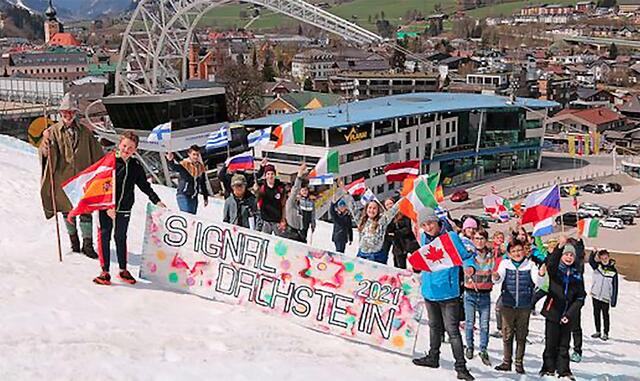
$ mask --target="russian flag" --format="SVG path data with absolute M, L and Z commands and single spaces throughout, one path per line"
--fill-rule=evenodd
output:
M 227 167 L 227 171 L 231 172 L 239 170 L 254 170 L 254 160 L 253 156 L 250 152 L 246 152 L 233 156 L 226 160 L 225 165 Z
M 534 225 L 532 235 L 534 237 L 539 237 L 553 233 L 553 217 L 551 217 L 541 221 Z
M 522 216 L 521 224 L 531 223 L 535 224 L 554 216 L 560 212 L 560 194 L 558 185 L 554 185 L 554 186 L 531 193 L 525 200 L 526 208 Z

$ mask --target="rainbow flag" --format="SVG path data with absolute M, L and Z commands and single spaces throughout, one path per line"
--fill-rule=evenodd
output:
M 95 163 L 62 184 L 62 188 L 73 206 L 73 208 L 68 215 L 69 220 L 73 217 L 82 214 L 86 214 L 98 210 L 110 209 L 115 207 L 114 186 L 116 157 L 114 152 L 111 152 Z

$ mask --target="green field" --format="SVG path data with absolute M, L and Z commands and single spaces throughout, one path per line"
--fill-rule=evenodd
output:
M 355 0 L 351 2 L 332 7 L 329 11 L 334 14 L 349 20 L 354 21 L 359 25 L 376 32 L 375 21 L 375 15 L 381 16 L 383 12 L 386 19 L 393 24 L 398 25 L 404 24 L 403 19 L 407 12 L 416 9 L 426 16 L 434 13 L 434 5 L 438 3 L 442 5 L 444 12 L 450 14 L 456 10 L 456 2 L 449 0 L 440 1 L 436 0 Z M 234 4 L 215 8 L 202 18 L 200 25 L 218 28 L 243 27 L 250 19 L 240 20 L 239 13 L 244 10 L 251 16 L 250 4 Z M 481 18 L 510 15 L 525 6 L 531 4 L 539 4 L 539 1 L 527 0 L 499 4 L 467 11 L 468 15 L 477 18 Z M 300 24 L 297 20 L 278 14 L 266 9 L 262 9 L 260 18 L 250 25 L 250 29 L 256 31 L 262 31 L 274 28 L 278 26 L 293 25 Z M 553 4 L 575 4 L 576 0 L 554 0 Z M 371 22 L 368 21 L 371 15 Z

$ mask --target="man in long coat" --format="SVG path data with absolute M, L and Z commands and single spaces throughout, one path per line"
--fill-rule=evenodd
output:
M 59 108 L 60 120 L 45 131 L 39 148 L 42 167 L 41 178 L 41 198 L 45 216 L 48 220 L 54 216 L 54 210 L 52 200 L 52 193 L 55 200 L 57 211 L 62 213 L 70 239 L 72 252 L 81 252 L 91 258 L 98 258 L 93 246 L 92 221 L 92 214 L 85 214 L 80 216 L 80 228 L 83 240 L 83 244 L 81 249 L 75 217 L 68 221 L 66 216 L 74 208 L 62 188 L 63 183 L 100 159 L 103 155 L 103 150 L 91 131 L 77 122 L 76 117 L 77 109 L 73 106 L 69 94 L 66 94 L 63 99 Z M 49 164 L 53 167 L 53 193 L 51 187 Z

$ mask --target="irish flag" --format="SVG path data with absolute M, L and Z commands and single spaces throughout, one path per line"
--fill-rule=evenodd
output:
M 412 253 L 408 258 L 409 262 L 415 270 L 434 272 L 458 266 L 462 266 L 462 259 L 460 254 L 466 251 L 462 242 L 457 234 L 453 232 L 449 232 L 436 238 L 429 244 Z
M 408 178 L 403 181 L 403 188 L 401 194 L 404 196 L 410 193 L 413 189 L 415 183 L 422 180 L 426 181 L 427 185 L 434 195 L 438 203 L 444 201 L 444 195 L 442 185 L 439 184 L 440 178 L 440 172 L 437 172 L 426 175 L 422 175 L 416 178 Z
M 315 166 L 313 170 L 309 173 L 309 177 L 316 177 L 328 174 L 339 174 L 339 158 L 338 151 L 334 150 L 329 150 L 325 156 L 321 158 Z
M 68 219 L 81 214 L 86 214 L 98 210 L 112 209 L 115 205 L 114 189 L 115 167 L 116 160 L 114 152 L 111 152 L 95 163 L 62 184 L 62 188 L 73 206 L 73 209 L 69 212 Z
M 597 219 L 587 218 L 585 219 L 580 219 L 577 224 L 578 230 L 578 235 L 589 238 L 594 238 L 598 236 L 599 220 Z
M 435 209 L 438 205 L 437 199 L 432 190 L 428 186 L 426 181 L 422 179 L 414 183 L 413 188 L 410 193 L 405 196 L 400 202 L 399 211 L 413 221 L 417 221 L 418 213 L 426 208 Z
M 285 123 L 280 125 L 275 129 L 273 133 L 278 139 L 275 148 L 277 148 L 283 145 L 292 143 L 297 144 L 304 144 L 304 122 L 302 118 L 294 121 Z

